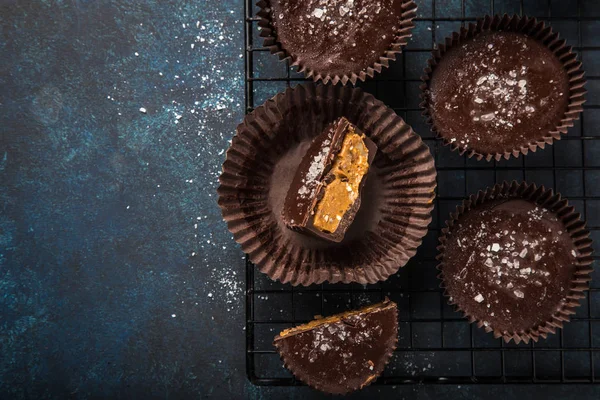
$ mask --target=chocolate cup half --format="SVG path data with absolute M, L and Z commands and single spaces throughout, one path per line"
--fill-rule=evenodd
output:
M 292 329 L 285 330 L 276 336 L 273 343 L 286 367 L 296 378 L 310 386 L 325 393 L 342 395 L 359 390 L 369 385 L 381 375 L 396 348 L 398 339 L 398 314 L 397 305 L 386 298 L 382 303 L 374 304 L 356 310 L 318 319 Z
M 319 284 L 325 281 L 366 284 L 384 280 L 397 271 L 415 254 L 430 224 L 436 181 L 436 170 L 429 149 L 405 122 L 383 103 L 359 89 L 339 86 L 306 84 L 287 89 L 250 113 L 239 126 L 226 155 L 218 191 L 218 202 L 230 231 L 254 264 L 272 279 L 295 285 Z M 331 243 L 287 229 L 281 218 L 282 207 L 289 187 L 302 158 L 311 142 L 326 125 L 343 115 L 363 131 L 378 147 L 378 152 L 370 168 L 361 199 L 361 207 L 341 243 Z
M 442 231 L 439 241 L 438 268 L 440 272 L 438 276 L 442 281 L 440 287 L 444 289 L 444 295 L 449 298 L 449 304 L 454 305 L 457 311 L 462 313 L 472 323 L 476 323 L 479 328 L 484 328 L 486 332 L 493 333 L 495 338 L 503 338 L 507 343 L 513 340 L 518 344 L 522 341 L 528 343 L 530 339 L 537 343 L 540 337 L 545 338 L 551 333 L 555 333 L 557 328 L 562 328 L 564 323 L 569 321 L 569 316 L 575 314 L 575 310 L 580 304 L 580 299 L 585 298 L 584 292 L 589 289 L 593 249 L 589 233 L 580 217 L 560 194 L 554 194 L 553 190 L 531 184 L 514 182 L 505 182 L 474 194 L 464 201 L 450 217 Z M 471 212 L 475 212 L 484 205 L 503 200 L 513 200 L 520 199 L 538 206 L 557 217 L 564 227 L 576 252 L 572 275 L 568 285 L 569 291 L 564 297 L 564 303 L 544 322 L 527 329 L 516 331 L 502 331 L 466 312 L 463 305 L 448 291 L 448 280 L 457 278 L 446 275 L 447 263 L 445 255 L 450 245 L 454 246 L 454 241 L 450 242 L 452 230 L 457 227 L 463 216 Z
M 286 44 L 278 37 L 272 14 L 272 2 L 277 0 L 261 0 L 256 4 L 260 9 L 257 15 L 259 18 L 260 36 L 264 38 L 264 46 L 269 48 L 271 53 L 277 55 L 280 60 L 290 60 L 290 66 L 298 66 L 298 71 L 315 82 L 321 81 L 325 83 L 331 82 L 335 85 L 340 82 L 344 85 L 349 82 L 356 86 L 357 81 L 364 81 L 369 77 L 374 77 L 375 73 L 381 73 L 383 69 L 389 67 L 389 63 L 396 60 L 396 55 L 402 52 L 402 47 L 407 45 L 408 41 L 412 35 L 411 31 L 414 27 L 413 20 L 416 16 L 417 4 L 411 0 L 397 0 L 402 2 L 401 7 L 402 11 L 399 18 L 397 31 L 386 33 L 393 36 L 393 41 L 385 48 L 379 49 L 380 54 L 376 61 L 360 69 L 343 73 L 332 73 L 324 66 L 320 68 L 311 68 L 295 54 L 286 48 Z M 349 38 L 341 37 L 332 40 L 342 43 Z M 330 51 L 330 47 L 322 50 Z
M 522 17 L 515 15 L 511 16 L 506 15 L 486 16 L 454 33 L 450 36 L 434 50 L 422 77 L 421 94 L 423 114 L 432 131 L 444 141 L 444 145 L 449 145 L 453 151 L 458 151 L 461 155 L 466 153 L 469 158 L 474 157 L 478 160 L 485 159 L 486 161 L 508 159 L 512 156 L 517 157 L 521 154 L 527 155 L 529 151 L 535 152 L 539 148 L 544 149 L 546 145 L 552 145 L 555 140 L 561 140 L 561 134 L 566 134 L 569 127 L 573 126 L 583 109 L 586 91 L 583 87 L 586 82 L 582 68 L 582 63 L 577 60 L 577 56 L 573 51 L 571 46 L 567 46 L 565 39 L 560 39 L 558 34 L 542 22 L 526 16 Z M 550 50 L 562 64 L 568 76 L 568 102 L 563 115 L 558 124 L 552 130 L 540 132 L 540 137 L 535 140 L 523 145 L 518 145 L 512 150 L 500 149 L 496 152 L 482 153 L 472 148 L 465 147 L 443 136 L 443 127 L 435 125 L 429 92 L 432 76 L 437 67 L 448 51 L 479 35 L 496 31 L 522 33 L 544 45 Z

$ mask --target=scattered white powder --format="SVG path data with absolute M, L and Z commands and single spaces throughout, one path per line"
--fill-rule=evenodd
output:
M 243 293 L 242 281 L 235 270 L 217 267 L 211 271 L 211 281 L 216 284 L 216 292 L 226 304 L 229 305 L 238 303 Z

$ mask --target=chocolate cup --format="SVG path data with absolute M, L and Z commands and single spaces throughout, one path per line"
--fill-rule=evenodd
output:
M 552 189 L 547 189 L 523 182 L 519 184 L 515 180 L 510 183 L 506 181 L 472 195 L 456 208 L 456 213 L 450 215 L 450 220 L 446 221 L 446 227 L 442 229 L 438 249 L 439 253 L 436 258 L 440 262 L 437 268 L 441 272 L 438 276 L 442 281 L 440 286 L 444 291 L 444 296 L 450 298 L 445 286 L 444 265 L 444 254 L 449 233 L 451 229 L 462 215 L 487 202 L 503 198 L 522 199 L 533 202 L 555 214 L 563 223 L 572 240 L 578 254 L 575 271 L 572 278 L 569 293 L 566 297 L 568 301 L 547 321 L 524 332 L 511 332 L 504 334 L 490 325 L 486 325 L 464 311 L 461 306 L 453 301 L 448 302 L 455 307 L 457 312 L 461 312 L 471 323 L 476 323 L 479 328 L 484 328 L 487 333 L 492 332 L 495 338 L 503 338 L 507 343 L 513 340 L 518 344 L 522 341 L 528 343 L 530 339 L 537 343 L 540 337 L 546 338 L 549 333 L 556 334 L 556 328 L 562 329 L 564 323 L 569 321 L 569 316 L 575 314 L 575 310 L 580 304 L 580 299 L 585 298 L 584 291 L 588 290 L 591 278 L 593 258 L 592 242 L 584 221 L 580 220 L 580 214 L 576 213 L 573 206 L 569 206 L 567 199 L 563 199 L 560 194 L 555 194 Z
M 338 318 L 342 321 L 350 316 L 368 316 L 367 309 L 378 308 L 383 314 L 391 310 L 392 317 L 379 338 L 380 348 L 376 350 L 372 347 L 366 348 L 355 343 L 349 343 L 346 338 L 346 351 L 352 349 L 354 357 L 350 356 L 350 360 L 356 362 L 356 352 L 353 347 L 371 353 L 369 357 L 373 363 L 373 370 L 364 375 L 362 384 L 352 384 L 346 380 L 345 385 L 320 377 L 315 377 L 315 368 L 300 368 L 297 355 L 290 352 L 279 333 L 275 338 L 273 344 L 279 354 L 285 368 L 289 370 L 296 378 L 311 387 L 328 394 L 345 395 L 360 390 L 374 382 L 383 372 L 397 347 L 398 337 L 398 311 L 396 303 L 386 298 L 382 303 L 372 304 L 356 310 L 352 310 L 312 321 L 310 323 L 318 323 L 315 327 L 333 323 L 327 321 L 333 318 Z M 368 332 L 369 326 L 362 328 L 355 328 L 350 325 L 349 329 L 357 329 L 353 332 L 357 335 L 357 331 Z M 344 369 L 345 365 L 337 365 L 330 362 L 329 367 L 336 369 Z
M 380 101 L 359 89 L 340 86 L 306 84 L 287 89 L 250 113 L 239 126 L 226 155 L 218 193 L 223 216 L 235 239 L 257 267 L 273 279 L 294 285 L 320 284 L 325 281 L 366 284 L 384 280 L 397 271 L 415 254 L 430 224 L 436 181 L 436 170 L 429 149 L 404 121 Z M 330 123 L 342 115 L 363 131 L 379 148 L 363 189 L 362 204 L 343 241 L 337 244 L 297 233 L 287 228 L 281 218 L 282 207 L 291 181 L 312 139 Z
M 583 110 L 584 98 L 586 91 L 583 87 L 586 82 L 581 62 L 577 60 L 577 56 L 573 51 L 571 46 L 567 46 L 565 39 L 559 39 L 559 35 L 543 22 L 538 22 L 535 18 L 505 15 L 486 16 L 478 20 L 476 24 L 472 23 L 449 36 L 432 53 L 432 58 L 428 60 L 428 64 L 421 79 L 424 83 L 420 85 L 422 102 L 420 106 L 423 110 L 422 114 L 438 138 L 442 138 L 445 146 L 450 145 L 452 151 L 458 151 L 462 155 L 466 153 L 469 158 L 474 157 L 478 160 L 485 158 L 486 161 L 508 159 L 512 156 L 517 157 L 521 154 L 527 155 L 529 151 L 535 152 L 538 147 L 544 149 L 546 145 L 552 145 L 555 140 L 561 140 L 561 134 L 566 134 L 569 127 L 573 126 L 575 121 L 579 119 L 579 115 Z M 512 150 L 487 154 L 480 153 L 471 148 L 465 148 L 451 142 L 441 135 L 432 118 L 427 92 L 429 87 L 433 72 L 446 52 L 451 48 L 482 33 L 489 31 L 505 31 L 521 33 L 530 37 L 547 46 L 561 62 L 569 77 L 569 102 L 560 123 L 552 130 L 546 133 L 537 140 Z
M 270 0 L 261 0 L 256 4 L 260 9 L 257 14 L 259 18 L 258 25 L 261 30 L 260 36 L 264 38 L 264 46 L 269 48 L 270 52 L 278 56 L 279 60 L 290 60 L 290 66 L 297 66 L 299 72 L 304 74 L 306 78 L 310 78 L 315 82 L 321 81 L 326 84 L 330 82 L 335 85 L 340 81 L 344 85 L 349 82 L 356 86 L 357 81 L 365 81 L 367 77 L 373 78 L 376 73 L 381 73 L 384 68 L 388 68 L 390 61 L 396 61 L 396 55 L 402 53 L 402 47 L 407 45 L 408 41 L 412 36 L 411 31 L 414 27 L 413 19 L 417 17 L 416 11 L 417 7 L 416 3 L 411 0 L 403 0 L 403 9 L 402 20 L 399 32 L 394 32 L 395 36 L 394 42 L 381 55 L 378 62 L 362 70 L 357 71 L 353 71 L 349 74 L 339 75 L 331 75 L 324 70 L 320 71 L 311 69 L 298 60 L 294 55 L 288 52 L 285 48 L 278 40 L 276 32 L 272 22 L 272 16 L 270 10 Z

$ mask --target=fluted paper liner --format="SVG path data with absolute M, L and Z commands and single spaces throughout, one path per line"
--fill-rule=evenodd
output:
M 396 61 L 396 55 L 402 53 L 402 47 L 406 46 L 409 39 L 413 36 L 411 32 L 414 27 L 413 19 L 417 16 L 416 12 L 417 6 L 413 0 L 404 0 L 402 5 L 403 11 L 401 18 L 400 28 L 398 32 L 392 32 L 395 36 L 395 40 L 383 54 L 379 57 L 379 61 L 370 66 L 365 69 L 358 71 L 354 71 L 349 74 L 339 75 L 332 75 L 325 70 L 315 70 L 311 69 L 298 60 L 297 57 L 286 50 L 282 43 L 278 41 L 276 31 L 272 23 L 272 17 L 270 9 L 270 4 L 272 0 L 261 0 L 256 4 L 260 9 L 257 15 L 260 18 L 258 24 L 261 30 L 260 36 L 264 38 L 264 46 L 269 48 L 271 54 L 275 54 L 281 61 L 286 60 L 290 60 L 290 66 L 298 66 L 298 71 L 315 82 L 321 81 L 325 84 L 331 82 L 335 85 L 340 82 L 344 85 L 349 82 L 356 86 L 357 81 L 365 81 L 367 77 L 374 77 L 375 73 L 381 73 L 384 68 L 388 68 L 390 61 Z
M 329 320 L 342 318 L 349 314 L 360 314 L 371 308 L 382 306 L 393 305 L 393 319 L 395 323 L 393 330 L 394 341 L 387 346 L 384 354 L 380 354 L 382 362 L 373 365 L 373 369 L 365 379 L 364 383 L 357 387 L 348 387 L 344 393 L 334 392 L 316 382 L 310 374 L 296 368 L 297 363 L 294 358 L 295 355 L 284 352 L 280 341 L 281 333 L 277 335 L 273 343 L 278 352 L 285 367 L 299 380 L 305 383 L 309 386 L 325 393 L 343 395 L 362 389 L 376 380 L 383 372 L 386 366 L 389 362 L 397 346 L 398 338 L 398 311 L 396 303 L 393 302 L 386 298 L 384 302 L 363 307 L 359 309 L 342 313 L 336 314 L 332 316 L 315 320 L 310 323 L 317 327 Z M 337 368 L 343 368 L 342 364 Z
M 340 86 L 306 84 L 287 89 L 250 113 L 239 126 L 226 155 L 218 193 L 223 216 L 235 239 L 257 267 L 273 279 L 294 285 L 320 284 L 324 281 L 365 284 L 385 280 L 408 262 L 420 244 L 430 222 L 436 181 L 434 162 L 428 148 L 405 121 L 380 101 L 359 89 Z M 330 123 L 342 115 L 363 131 L 379 148 L 363 189 L 362 204 L 342 243 L 334 244 L 306 236 L 286 228 L 281 220 L 281 212 L 288 187 L 310 141 Z
M 580 214 L 576 213 L 573 206 L 569 206 L 567 199 L 562 198 L 560 194 L 555 194 L 552 189 L 546 189 L 542 186 L 538 187 L 534 184 L 520 183 L 514 181 L 501 183 L 472 195 L 462 203 L 446 222 L 446 226 L 442 231 L 439 241 L 437 260 L 440 262 L 437 269 L 441 271 L 438 276 L 442 282 L 440 287 L 444 289 L 444 296 L 451 298 L 445 287 L 444 264 L 444 255 L 448 234 L 461 216 L 489 201 L 505 198 L 523 199 L 536 204 L 555 214 L 563 223 L 573 242 L 574 247 L 578 254 L 574 272 L 566 302 L 549 320 L 527 331 L 511 332 L 505 334 L 491 326 L 485 326 L 483 322 L 466 313 L 454 300 L 448 302 L 456 307 L 456 311 L 463 313 L 470 323 L 476 323 L 479 328 L 483 327 L 487 333 L 492 332 L 495 338 L 502 338 L 508 343 L 512 338 L 517 344 L 523 341 L 527 344 L 531 338 L 536 343 L 540 337 L 545 338 L 551 333 L 556 333 L 557 328 L 562 328 L 564 323 L 569 321 L 569 316 L 575 314 L 575 310 L 580 304 L 580 299 L 586 298 L 584 292 L 589 289 L 590 275 L 592 271 L 592 242 L 586 229 L 584 221 L 580 220 Z
M 555 32 L 543 22 L 527 16 L 521 17 L 517 15 L 510 16 L 506 15 L 486 16 L 475 23 L 471 23 L 466 27 L 462 27 L 459 32 L 455 32 L 450 36 L 432 52 L 432 58 L 428 60 L 428 65 L 422 78 L 421 94 L 423 113 L 433 132 L 444 140 L 444 145 L 449 145 L 453 151 L 457 150 L 462 155 L 466 153 L 469 158 L 474 157 L 478 160 L 485 158 L 486 161 L 508 159 L 512 156 L 517 157 L 521 154 L 527 155 L 529 151 L 535 152 L 538 147 L 544 149 L 546 145 L 552 145 L 555 140 L 561 140 L 561 134 L 566 134 L 569 127 L 572 127 L 582 111 L 586 92 L 584 86 L 586 82 L 581 62 L 577 60 L 577 56 L 573 51 L 571 46 L 567 46 L 565 40 L 559 38 L 559 34 Z M 500 151 L 495 153 L 485 154 L 480 153 L 473 149 L 461 147 L 457 142 L 451 142 L 441 135 L 432 118 L 430 106 L 427 93 L 433 72 L 446 52 L 451 48 L 486 31 L 508 31 L 522 33 L 547 46 L 561 62 L 569 77 L 569 100 L 565 112 L 558 125 L 553 130 L 546 132 L 537 140 L 509 151 Z

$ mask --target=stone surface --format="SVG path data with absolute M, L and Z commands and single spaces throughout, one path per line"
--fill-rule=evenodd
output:
M 0 398 L 127 397 L 131 394 L 170 397 L 242 393 L 244 386 L 243 257 L 221 220 L 215 192 L 224 152 L 243 113 L 242 7 L 240 1 L 198 2 L 126 2 L 25 2 L 7 1 L 0 6 L 0 19 L 3 31 L 0 101 L 0 173 L 2 208 L 0 215 L 0 349 Z

